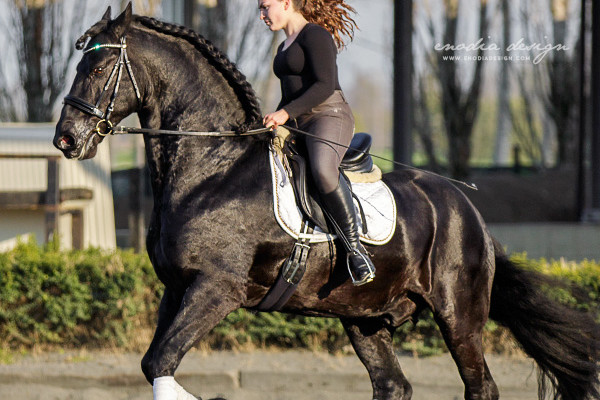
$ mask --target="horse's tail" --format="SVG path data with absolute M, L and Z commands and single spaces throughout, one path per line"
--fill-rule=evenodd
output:
M 490 317 L 504 326 L 508 327 L 525 352 L 535 360 L 539 368 L 539 398 L 544 399 L 548 391 L 552 392 L 552 398 L 556 400 L 583 400 L 600 399 L 599 387 L 600 335 L 600 327 L 591 315 L 564 307 L 544 294 L 541 287 L 556 284 L 552 279 L 541 274 L 520 268 L 509 260 L 497 246 L 496 251 L 496 269 L 492 291 Z

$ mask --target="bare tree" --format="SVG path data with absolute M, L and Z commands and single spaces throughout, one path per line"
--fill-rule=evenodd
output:
M 521 3 L 520 14 L 525 43 L 540 43 L 529 51 L 527 56 L 536 62 L 525 64 L 513 70 L 519 84 L 520 96 L 523 102 L 513 105 L 511 112 L 516 123 L 515 130 L 517 141 L 534 165 L 545 167 L 550 165 L 563 166 L 574 165 L 577 161 L 577 139 L 579 107 L 578 94 L 579 70 L 578 66 L 579 42 L 578 33 L 575 40 L 568 40 L 569 25 L 574 19 L 569 11 L 571 0 L 552 0 L 551 4 L 540 1 Z M 539 49 L 549 47 L 550 51 L 544 53 Z M 577 42 L 574 46 L 568 45 L 570 41 Z M 517 106 L 524 109 L 515 110 Z
M 413 48 L 421 50 L 415 53 L 413 69 L 413 134 L 417 140 L 415 142 L 415 149 L 422 152 L 428 169 L 440 173 L 442 168 L 439 154 L 445 153 L 436 144 L 437 134 L 440 130 L 435 126 L 439 116 L 437 110 L 438 100 L 436 88 L 437 77 L 435 71 L 437 67 L 437 56 L 434 51 L 434 47 L 430 42 L 435 40 L 436 33 L 433 21 L 434 20 L 433 9 L 429 1 L 423 1 L 414 19 L 413 30 Z
M 20 109 L 18 106 L 18 102 L 15 98 L 17 95 L 10 84 L 9 74 L 2 73 L 9 65 L 3 61 L 7 60 L 0 60 L 0 121 L 15 121 L 24 120 Z
M 417 132 L 422 142 L 430 164 L 435 168 L 439 168 L 438 160 L 435 156 L 430 132 L 429 121 L 438 115 L 438 111 L 430 108 L 432 103 L 426 99 L 435 92 L 427 82 L 432 79 L 436 82 L 442 125 L 448 144 L 447 156 L 449 173 L 456 178 L 465 178 L 470 173 L 471 139 L 475 122 L 479 109 L 479 100 L 481 92 L 483 67 L 483 53 L 485 45 L 481 43 L 488 35 L 488 5 L 486 0 L 479 1 L 473 0 L 471 5 L 475 3 L 479 7 L 474 11 L 467 2 L 455 0 L 440 0 L 433 2 L 425 1 L 421 4 L 425 11 L 420 17 L 419 26 L 426 25 L 417 33 L 424 45 L 419 48 L 427 49 L 421 71 L 418 72 L 418 80 L 425 82 L 415 85 L 414 92 L 417 100 L 415 120 Z M 466 21 L 477 22 L 476 31 L 477 39 L 468 31 Z M 464 35 L 468 35 L 468 39 L 464 40 Z M 468 56 L 470 61 L 463 61 Z
M 494 164 L 499 165 L 506 164 L 509 159 L 510 154 L 511 134 L 510 97 L 510 70 L 511 63 L 507 62 L 503 62 L 500 66 L 500 70 L 498 82 L 498 108 L 496 126 L 496 136 L 494 152 Z M 511 23 L 510 0 L 500 0 L 502 23 L 503 47 L 502 45 L 503 56 L 508 56 L 507 49 L 511 41 Z
M 71 1 L 49 0 L 1 0 L 3 9 L 8 17 L 6 33 L 14 43 L 14 53 L 5 58 L 5 62 L 0 65 L 0 81 L 3 85 L 0 91 L 0 117 L 7 120 L 27 120 L 33 122 L 52 121 L 55 104 L 63 92 L 66 75 L 74 55 L 73 38 L 82 32 L 85 7 L 77 6 Z M 8 82 L 16 82 L 12 86 Z
M 522 69 L 521 71 L 516 73 L 519 91 L 519 100 L 510 105 L 510 113 L 513 129 L 518 146 L 534 166 L 542 168 L 546 166 L 546 158 L 542 143 L 543 132 L 538 122 L 539 118 L 538 116 L 540 107 L 536 107 L 537 101 L 537 96 L 535 92 L 531 90 L 526 83 L 526 77 Z
M 578 60 L 579 51 L 577 50 L 580 46 L 578 40 L 574 51 L 556 51 L 552 54 L 548 67 L 549 92 L 546 101 L 547 113 L 555 123 L 558 146 L 557 165 L 575 165 L 577 161 L 577 136 L 578 126 L 577 122 L 579 113 L 578 90 L 579 75 Z M 556 45 L 567 43 L 568 15 L 569 0 L 554 0 L 552 10 L 552 24 L 554 41 Z
M 471 138 L 475 121 L 478 111 L 482 80 L 483 62 L 476 59 L 470 83 L 465 83 L 461 76 L 465 75 L 459 63 L 444 58 L 444 56 L 454 56 L 456 52 L 452 46 L 457 43 L 457 36 L 460 10 L 461 10 L 458 0 L 444 0 L 445 9 L 443 43 L 452 45 L 447 51 L 437 51 L 437 74 L 441 91 L 442 111 L 448 140 L 449 150 L 448 157 L 450 174 L 455 177 L 462 178 L 468 176 L 470 171 L 469 162 L 471 154 Z M 482 0 L 479 5 L 478 22 L 478 38 L 487 38 L 488 24 L 487 14 L 488 4 L 486 0 Z M 483 57 L 483 47 L 479 46 L 475 58 Z
M 413 96 L 414 100 L 413 105 L 414 109 L 413 118 L 413 128 L 421 145 L 427 161 L 427 168 L 432 171 L 437 172 L 441 171 L 440 163 L 436 154 L 436 149 L 434 143 L 434 129 L 432 123 L 433 116 L 430 110 L 428 92 L 427 77 L 417 76 L 415 80 L 415 87 L 413 90 Z

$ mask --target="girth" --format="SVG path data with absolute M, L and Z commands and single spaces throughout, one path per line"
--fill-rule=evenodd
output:
M 287 302 L 297 288 L 306 270 L 306 264 L 310 250 L 310 241 L 309 237 L 313 230 L 313 228 L 308 221 L 303 221 L 302 228 L 303 233 L 295 243 L 290 256 L 284 263 L 274 284 L 256 307 L 258 311 L 279 311 Z

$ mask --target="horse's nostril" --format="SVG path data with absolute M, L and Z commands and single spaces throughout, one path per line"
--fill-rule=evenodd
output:
M 57 142 L 57 145 L 60 149 L 65 150 L 73 148 L 75 145 L 75 139 L 70 135 L 66 134 L 60 136 Z

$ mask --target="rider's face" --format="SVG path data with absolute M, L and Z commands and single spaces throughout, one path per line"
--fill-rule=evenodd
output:
M 288 18 L 287 19 L 288 11 L 291 7 L 291 0 L 259 0 L 260 19 L 268 26 L 271 31 L 276 31 L 282 29 L 286 26 Z

